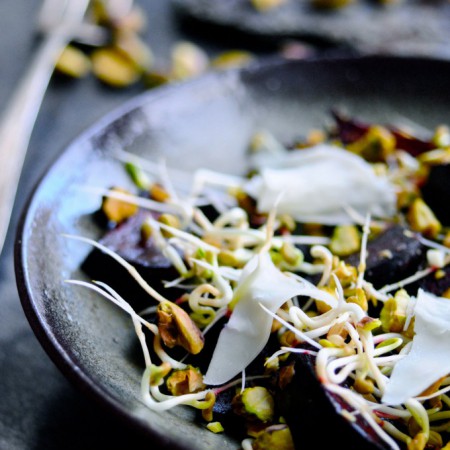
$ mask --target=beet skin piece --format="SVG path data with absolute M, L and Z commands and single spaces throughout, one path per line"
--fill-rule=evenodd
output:
M 389 448 L 378 436 L 362 417 L 357 414 L 355 422 L 350 422 L 341 414 L 343 410 L 351 411 L 350 407 L 339 397 L 326 391 L 315 375 L 315 356 L 311 355 L 291 353 L 286 364 L 294 364 L 294 374 L 290 382 L 285 386 L 277 391 L 276 400 L 280 412 L 290 429 L 294 442 L 295 448 L 302 449 L 328 450 L 335 448 L 342 448 L 346 450 L 385 450 Z
M 410 295 L 416 296 L 419 288 L 424 290 L 437 296 L 442 296 L 450 287 L 450 265 L 440 270 L 433 272 L 425 277 L 412 284 L 404 287 Z
M 373 284 L 375 288 L 380 288 L 387 284 L 390 284 L 401 280 L 415 273 L 425 261 L 426 248 L 409 232 L 405 235 L 406 228 L 396 225 L 390 227 L 368 243 L 367 248 L 367 253 L 365 279 Z M 358 266 L 360 257 L 359 252 L 347 258 L 346 262 L 354 266 Z
M 444 165 L 439 165 L 431 167 L 429 175 L 425 184 L 421 189 L 422 195 L 425 202 L 432 210 L 441 223 L 446 226 L 450 226 L 450 164 L 446 164 Z
M 162 282 L 176 278 L 178 274 L 169 261 L 155 246 L 151 238 L 145 242 L 142 241 L 140 231 L 142 223 L 150 213 L 141 211 L 126 220 L 113 229 L 107 232 L 99 242 L 117 253 L 129 263 L 133 265 L 141 275 L 152 287 L 166 296 L 172 292 L 180 293 L 176 290 L 165 289 Z M 95 248 L 87 257 L 82 265 L 82 269 L 91 279 L 105 282 L 119 293 L 122 297 L 136 308 L 146 307 L 156 304 L 154 300 L 145 292 L 122 266 L 110 256 Z

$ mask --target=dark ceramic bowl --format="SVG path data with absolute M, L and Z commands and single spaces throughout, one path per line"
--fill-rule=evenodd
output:
M 171 0 L 181 17 L 195 23 L 195 29 L 203 25 L 208 27 L 209 35 L 216 30 L 218 35 L 238 36 L 243 44 L 249 39 L 255 40 L 265 43 L 278 43 L 294 38 L 327 45 L 336 45 L 348 47 L 364 52 L 379 52 L 398 55 L 414 55 L 450 57 L 450 29 L 448 25 L 450 18 L 450 3 L 446 0 L 427 1 L 419 0 L 399 1 L 389 5 L 383 5 L 376 0 L 357 0 L 349 6 L 335 10 L 321 10 L 313 8 L 309 0 L 287 0 L 283 5 L 265 12 L 259 12 L 250 4 L 250 0 Z
M 121 164 L 111 156 L 116 149 L 124 149 L 154 160 L 162 155 L 170 166 L 191 170 L 201 166 L 218 169 L 223 172 L 240 173 L 245 170 L 245 151 L 249 138 L 256 129 L 266 128 L 287 141 L 328 122 L 330 108 L 338 107 L 364 119 L 385 122 L 409 121 L 431 129 L 450 120 L 450 62 L 431 60 L 369 57 L 357 59 L 315 60 L 299 62 L 272 61 L 243 70 L 210 74 L 185 84 L 168 86 L 139 96 L 101 120 L 72 142 L 41 180 L 24 211 L 17 235 L 15 262 L 18 288 L 25 313 L 37 337 L 56 365 L 81 390 L 101 402 L 134 428 L 162 446 L 187 450 L 236 449 L 240 444 L 225 435 L 215 435 L 194 422 L 192 410 L 182 407 L 163 413 L 150 412 L 141 402 L 139 393 L 143 364 L 131 321 L 127 315 L 90 291 L 63 283 L 68 278 L 86 279 L 79 266 L 90 250 L 89 246 L 63 238 L 63 232 L 97 238 L 101 231 L 92 219 L 92 214 L 99 206 L 101 197 L 86 191 L 85 186 L 108 187 L 113 184 L 127 186 L 129 182 Z

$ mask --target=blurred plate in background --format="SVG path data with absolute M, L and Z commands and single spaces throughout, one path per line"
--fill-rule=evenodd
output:
M 201 24 L 218 27 L 228 34 L 239 33 L 243 41 L 247 38 L 258 39 L 264 42 L 275 42 L 296 38 L 327 45 L 346 46 L 362 52 L 376 53 L 450 57 L 450 2 L 443 0 L 426 1 L 420 0 L 402 0 L 383 5 L 375 0 L 356 0 L 350 5 L 334 10 L 322 10 L 312 7 L 310 0 L 287 0 L 280 6 L 260 13 L 251 5 L 250 0 L 171 0 L 183 17 L 195 21 L 197 26 Z

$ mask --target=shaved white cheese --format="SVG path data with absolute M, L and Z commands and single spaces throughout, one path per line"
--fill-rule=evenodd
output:
M 332 307 L 336 307 L 337 301 L 333 296 L 317 288 L 305 280 L 300 280 L 289 277 L 276 268 L 268 253 L 263 253 L 252 258 L 246 265 L 243 270 L 232 301 L 235 305 L 229 321 L 221 332 L 208 369 L 203 381 L 209 385 L 219 385 L 225 383 L 244 370 L 247 366 L 262 350 L 269 339 L 273 318 L 260 307 L 260 303 L 273 312 L 277 311 L 288 299 L 300 295 L 312 296 L 325 302 Z
M 260 167 L 260 174 L 256 175 L 244 186 L 244 190 L 256 199 L 258 211 L 268 213 L 282 193 L 281 199 L 277 206 L 278 213 L 292 215 L 296 220 L 306 222 L 318 222 L 326 224 L 339 224 L 352 222 L 346 210 L 350 208 L 361 215 L 370 214 L 377 217 L 391 217 L 396 211 L 396 198 L 393 185 L 385 178 L 375 174 L 371 165 L 358 156 L 338 147 L 323 144 L 299 151 L 287 152 L 283 157 L 277 156 L 270 168 L 266 166 Z
M 415 334 L 409 353 L 396 364 L 382 398 L 382 402 L 393 405 L 403 404 L 409 399 L 419 395 L 427 388 L 440 378 L 450 373 L 450 300 L 445 298 L 435 296 L 422 290 L 419 290 L 415 307 L 415 323 L 414 330 Z

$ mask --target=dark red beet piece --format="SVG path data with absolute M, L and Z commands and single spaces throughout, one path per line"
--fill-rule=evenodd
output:
M 107 232 L 99 242 L 108 248 L 116 252 L 128 262 L 134 266 L 143 277 L 154 288 L 166 295 L 173 290 L 165 290 L 161 281 L 175 279 L 179 275 L 169 261 L 155 246 L 151 238 L 147 242 L 142 241 L 140 230 L 142 222 L 149 216 L 149 212 L 140 211 L 135 215 L 126 220 L 115 228 Z M 105 282 L 113 288 L 128 301 L 137 307 L 136 302 L 145 307 L 154 303 L 147 293 L 134 281 L 129 273 L 114 259 L 95 248 L 87 257 L 82 265 L 82 270 L 92 279 Z
M 332 111 L 332 115 L 336 123 L 336 136 L 346 145 L 361 139 L 373 124 L 364 122 L 356 119 L 347 117 L 337 110 Z M 424 140 L 410 134 L 396 127 L 385 125 L 385 126 L 394 136 L 396 140 L 396 148 L 403 150 L 415 157 L 427 151 L 432 150 L 436 146 L 430 141 Z
M 446 164 L 444 165 L 439 165 L 431 167 L 427 180 L 421 189 L 422 195 L 424 200 L 444 226 L 450 226 L 450 164 Z
M 424 262 L 426 249 L 416 238 L 409 233 L 405 234 L 406 228 L 396 225 L 389 227 L 377 237 L 368 242 L 366 264 L 365 279 L 373 284 L 375 288 L 380 288 L 386 285 L 403 279 L 415 273 Z M 346 262 L 357 267 L 359 263 L 360 254 L 357 253 L 347 257 Z
M 385 450 L 389 448 L 361 416 L 357 415 L 355 422 L 350 422 L 341 414 L 342 410 L 352 410 L 342 399 L 326 391 L 317 378 L 315 372 L 315 356 L 304 354 L 290 354 L 286 364 L 294 364 L 295 373 L 290 382 L 276 393 L 276 402 L 291 431 L 296 449 L 303 449 L 328 450 L 332 448 L 344 448 L 348 450 Z
M 408 286 L 405 286 L 405 288 L 410 295 L 416 296 L 419 288 L 438 296 L 442 296 L 446 290 L 450 288 L 450 266 L 446 266 L 442 271 L 436 271 L 428 275 L 422 279 Z

